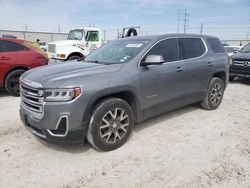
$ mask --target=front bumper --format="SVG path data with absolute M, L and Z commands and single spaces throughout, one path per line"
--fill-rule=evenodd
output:
M 86 125 L 82 124 L 80 127 L 74 128 L 70 128 L 68 118 L 67 116 L 60 116 L 63 118 L 59 118 L 57 123 L 53 125 L 49 125 L 52 127 L 56 127 L 54 129 L 50 129 L 44 128 L 46 126 L 43 126 L 42 121 L 33 118 L 31 114 L 21 107 L 19 111 L 21 120 L 27 129 L 32 133 L 38 137 L 47 141 L 51 143 L 62 144 L 80 143 L 84 142 L 84 140 L 86 133 Z M 62 130 L 59 130 L 61 125 L 64 125 L 65 122 L 67 123 L 63 132 L 59 132 Z M 67 121 L 62 121 L 64 117 Z
M 246 77 L 250 77 L 250 66 L 238 66 L 233 64 L 231 65 L 230 66 L 229 75 L 232 76 Z
M 58 59 L 51 58 L 48 60 L 48 64 L 56 64 L 64 62 L 66 60 Z

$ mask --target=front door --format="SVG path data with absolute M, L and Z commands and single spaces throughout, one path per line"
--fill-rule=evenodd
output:
M 179 53 L 177 39 L 166 39 L 159 42 L 143 57 L 142 61 L 144 61 L 148 55 L 161 55 L 164 59 L 164 63 L 161 65 L 156 65 L 144 67 L 141 66 L 140 69 L 142 88 L 142 92 L 144 112 L 144 117 L 145 119 L 153 116 L 182 106 L 183 102 L 183 89 L 185 86 L 185 63 L 179 60 Z

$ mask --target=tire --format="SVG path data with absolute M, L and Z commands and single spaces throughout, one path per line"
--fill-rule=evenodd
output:
M 27 70 L 23 70 L 19 69 L 21 70 L 15 70 L 9 73 L 6 78 L 5 81 L 5 90 L 10 94 L 14 96 L 18 96 L 20 95 L 19 84 L 19 80 L 20 76 Z
M 205 98 L 201 103 L 202 108 L 209 110 L 213 110 L 217 109 L 220 105 L 222 101 L 225 87 L 223 82 L 220 78 L 216 77 L 213 77 L 210 82 L 209 85 L 207 93 Z
M 128 31 L 126 36 L 128 37 L 133 36 L 137 36 L 137 32 L 136 29 L 132 28 L 131 27 Z
M 83 57 L 77 56 L 71 56 L 66 60 L 69 61 L 74 60 L 78 60 L 82 58 Z
M 232 82 L 234 81 L 235 77 L 233 76 L 229 76 L 229 81 Z
M 87 139 L 91 145 L 98 149 L 105 151 L 110 151 L 118 148 L 126 142 L 130 135 L 133 128 L 134 122 L 134 116 L 133 111 L 128 103 L 121 99 L 117 98 L 108 98 L 99 102 L 95 107 L 91 117 L 87 133 Z

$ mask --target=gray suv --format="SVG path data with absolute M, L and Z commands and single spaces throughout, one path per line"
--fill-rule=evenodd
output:
M 27 129 L 37 136 L 50 142 L 65 143 L 83 142 L 85 137 L 96 148 L 107 151 L 116 149 L 126 142 L 133 128 L 134 124 L 163 113 L 194 103 L 200 103 L 203 108 L 210 110 L 214 110 L 220 105 L 228 80 L 229 65 L 228 58 L 219 39 L 210 36 L 198 35 L 191 35 L 169 34 L 170 35 L 135 37 L 126 38 L 112 41 L 87 56 L 85 60 L 46 66 L 28 71 L 20 78 L 21 101 L 20 112 L 20 117 Z

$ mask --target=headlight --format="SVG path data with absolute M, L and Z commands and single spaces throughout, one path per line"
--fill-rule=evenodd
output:
M 46 89 L 45 92 L 45 101 L 55 102 L 58 101 L 68 101 L 72 100 L 77 97 L 81 95 L 81 88 L 73 88 L 71 89 Z
M 233 61 L 231 57 L 230 56 L 228 60 L 230 65 L 233 64 Z
M 62 58 L 66 58 L 66 55 L 64 54 L 57 54 L 57 57 Z

